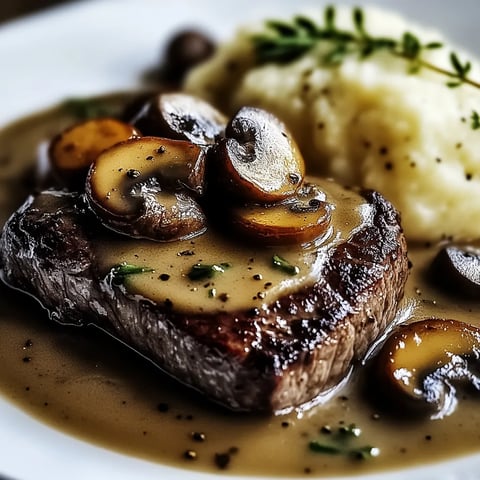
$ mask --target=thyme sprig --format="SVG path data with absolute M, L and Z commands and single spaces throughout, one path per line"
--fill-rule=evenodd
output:
M 252 38 L 254 45 L 257 62 L 261 64 L 270 62 L 283 63 L 294 61 L 315 47 L 322 43 L 327 45 L 326 53 L 322 53 L 321 62 L 326 66 L 338 66 L 348 57 L 354 55 L 363 60 L 381 51 L 385 51 L 396 57 L 401 58 L 407 61 L 407 69 L 409 73 L 415 73 L 424 68 L 448 77 L 447 86 L 452 88 L 467 84 L 480 89 L 480 82 L 476 81 L 469 76 L 472 66 L 470 61 L 462 61 L 454 51 L 449 54 L 450 69 L 438 66 L 425 59 L 424 52 L 442 48 L 443 44 L 439 42 L 432 42 L 422 43 L 417 36 L 410 32 L 404 32 L 400 39 L 370 35 L 365 26 L 365 16 L 363 10 L 357 7 L 352 9 L 352 17 L 353 27 L 352 31 L 340 29 L 336 22 L 336 9 L 332 6 L 327 6 L 324 11 L 323 25 L 318 24 L 308 17 L 302 16 L 296 16 L 290 21 L 268 20 L 265 25 L 266 29 L 264 33 L 255 34 Z

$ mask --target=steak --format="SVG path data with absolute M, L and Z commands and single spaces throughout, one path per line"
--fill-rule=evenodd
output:
M 152 361 L 166 372 L 215 401 L 233 410 L 279 412 L 310 402 L 339 383 L 392 321 L 402 298 L 408 271 L 406 244 L 395 208 L 377 193 L 368 190 L 361 193 L 371 208 L 371 215 L 346 240 L 331 246 L 317 282 L 277 299 L 265 312 L 241 311 L 188 315 L 128 294 L 124 287 L 107 281 L 100 271 L 93 247 L 100 225 L 86 207 L 82 196 L 72 192 L 46 191 L 28 199 L 5 225 L 0 242 L 0 258 L 4 282 L 36 297 L 49 312 L 52 318 L 64 324 L 81 325 L 93 324 L 110 333 Z

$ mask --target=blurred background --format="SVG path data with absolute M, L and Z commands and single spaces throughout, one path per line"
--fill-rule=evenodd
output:
M 6 1 L 0 2 L 0 23 L 16 18 L 25 14 L 37 11 L 61 3 L 67 3 L 67 0 L 16 0 L 12 1 Z

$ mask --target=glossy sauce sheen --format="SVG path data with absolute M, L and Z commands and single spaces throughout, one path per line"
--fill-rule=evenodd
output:
M 115 450 L 161 463 L 202 470 L 224 470 L 237 474 L 247 473 L 286 476 L 323 476 L 401 467 L 477 451 L 480 444 L 480 394 L 462 393 L 459 411 L 442 421 L 431 421 L 426 418 L 395 420 L 400 414 L 382 409 L 366 395 L 365 368 L 357 368 L 347 386 L 339 390 L 324 404 L 307 411 L 276 417 L 234 415 L 213 406 L 177 384 L 130 350 L 94 328 L 63 327 L 53 323 L 35 301 L 0 285 L 0 390 L 4 396 L 32 414 L 37 419 L 71 434 Z M 25 120 L 0 132 L 0 223 L 21 204 L 33 185 L 31 180 L 36 158 L 35 150 L 39 141 L 54 134 L 73 119 L 57 110 Z M 480 305 L 448 297 L 429 285 L 425 278 L 425 271 L 436 251 L 434 247 L 410 247 L 413 266 L 401 315 L 415 321 L 430 316 L 443 317 L 478 323 Z M 371 445 L 380 448 L 380 455 L 374 459 L 356 460 L 340 455 L 327 455 L 311 452 L 308 447 L 310 441 L 330 442 L 339 426 L 354 424 L 363 429 L 360 437 L 352 441 L 354 446 Z M 132 251 L 125 243 L 123 259 L 150 262 L 147 251 Z M 261 272 L 250 268 L 244 256 L 243 277 L 255 286 L 249 294 L 253 298 L 259 290 L 249 276 Z M 194 294 L 186 309 L 197 308 L 207 295 L 203 283 L 197 300 Z M 166 273 L 172 276 L 167 263 L 154 265 L 157 276 Z M 204 261 L 232 261 L 231 251 L 224 258 L 201 256 Z M 141 293 L 145 287 L 139 277 L 130 287 Z M 217 298 L 210 298 L 213 308 L 223 308 Z M 310 262 L 308 251 L 295 262 Z M 105 245 L 105 268 L 112 264 Z M 159 293 L 168 282 L 159 280 Z M 174 246 L 171 256 L 178 260 Z M 170 270 L 187 269 L 177 265 Z
M 96 258 L 100 259 L 100 267 L 104 272 L 121 263 L 143 267 L 154 271 L 127 277 L 125 284 L 128 292 L 150 299 L 159 304 L 171 303 L 177 312 L 210 313 L 226 310 L 247 310 L 251 308 L 265 309 L 281 296 L 289 294 L 300 286 L 313 284 L 326 257 L 326 247 L 349 238 L 354 226 L 363 225 L 368 219 L 370 207 L 358 194 L 340 188 L 330 181 L 323 181 L 320 186 L 325 185 L 329 192 L 326 201 L 334 205 L 330 227 L 318 240 L 308 246 L 262 247 L 254 244 L 238 246 L 236 241 L 221 237 L 210 229 L 204 234 L 189 240 L 161 243 L 139 240 L 133 241 L 123 236 L 119 236 L 98 242 Z M 197 264 L 204 265 L 225 264 L 225 271 L 203 280 L 191 280 L 187 277 L 192 267 Z M 290 265 L 298 267 L 299 273 L 293 276 L 286 274 L 283 270 L 271 268 L 274 255 L 282 256 Z

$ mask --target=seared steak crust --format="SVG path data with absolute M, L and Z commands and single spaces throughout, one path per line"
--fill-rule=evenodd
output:
M 231 409 L 253 411 L 277 411 L 308 402 L 338 383 L 393 319 L 402 296 L 408 272 L 406 246 L 396 210 L 376 192 L 367 191 L 362 193 L 372 208 L 371 218 L 347 240 L 331 249 L 317 282 L 275 302 L 267 313 L 249 312 L 233 312 L 210 315 L 184 315 L 149 301 L 129 296 L 122 285 L 113 285 L 99 271 L 92 244 L 99 226 L 86 210 L 82 198 L 75 194 L 50 191 L 29 199 L 5 225 L 0 242 L 0 258 L 5 282 L 37 297 L 53 318 L 63 323 L 78 325 L 92 323 L 110 332 L 178 379 Z

